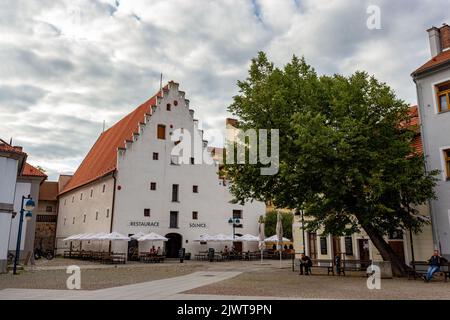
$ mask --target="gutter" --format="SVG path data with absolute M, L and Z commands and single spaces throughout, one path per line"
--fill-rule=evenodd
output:
M 114 171 L 112 175 L 113 181 L 114 179 L 113 188 L 113 194 L 111 210 L 111 218 L 110 229 L 110 233 L 114 232 L 113 231 L 114 214 L 115 204 L 116 186 L 117 181 L 116 172 L 118 171 Z M 109 243 L 109 252 L 111 252 L 112 242 L 111 240 Z

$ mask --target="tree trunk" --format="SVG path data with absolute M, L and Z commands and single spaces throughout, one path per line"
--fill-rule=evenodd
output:
M 398 257 L 393 250 L 376 229 L 369 225 L 365 225 L 361 227 L 365 230 L 365 231 L 374 245 L 380 253 L 384 261 L 390 261 L 391 263 L 393 275 L 399 277 L 405 276 L 410 268 L 405 264 L 403 260 Z

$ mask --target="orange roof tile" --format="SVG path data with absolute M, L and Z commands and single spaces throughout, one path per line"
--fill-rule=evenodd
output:
M 418 75 L 421 73 L 450 61 L 450 50 L 446 50 L 434 57 L 423 65 L 417 69 L 411 74 L 413 77 Z
M 420 131 L 419 124 L 420 126 L 420 120 L 418 110 L 418 105 L 410 106 L 409 113 L 411 117 L 408 122 L 408 126 L 415 126 L 417 134 L 415 136 L 413 140 L 412 145 L 418 154 L 423 154 L 423 148 Z
M 58 190 L 58 182 L 50 181 L 46 181 L 40 186 L 39 193 L 39 200 L 55 201 L 57 200 Z
M 125 141 L 132 139 L 133 133 L 138 132 L 138 127 L 139 123 L 143 122 L 146 114 L 151 114 L 151 105 L 156 105 L 156 98 L 162 94 L 159 90 L 154 96 L 142 104 L 107 130 L 101 134 L 76 171 L 61 193 L 62 194 L 69 191 L 84 185 L 115 171 L 117 168 L 117 149 L 125 147 Z M 169 85 L 165 85 L 163 90 L 167 89 Z
M 38 169 L 28 163 L 25 163 L 25 164 L 22 171 L 22 176 L 43 177 L 47 178 L 47 175 Z

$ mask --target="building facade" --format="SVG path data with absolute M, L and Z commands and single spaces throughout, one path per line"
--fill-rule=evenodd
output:
M 294 216 L 293 227 L 294 250 L 298 254 L 304 252 L 313 259 L 333 259 L 338 253 L 342 259 L 351 260 L 364 260 L 383 261 L 382 257 L 367 235 L 363 230 L 348 236 L 337 236 L 328 234 L 324 234 L 319 230 L 311 232 L 304 228 L 308 222 L 308 218 L 304 218 L 299 214 Z M 397 255 L 407 264 L 413 261 L 423 261 L 429 259 L 433 251 L 434 246 L 433 239 L 433 224 L 429 223 L 424 225 L 420 233 L 412 233 L 408 230 L 399 230 L 392 234 L 385 236 L 385 240 Z M 410 120 L 406 125 L 416 132 L 412 145 L 417 153 L 423 154 L 423 146 L 420 129 L 420 120 L 417 106 L 410 107 Z M 428 204 L 424 204 L 416 208 L 421 216 L 431 218 L 430 210 Z
M 56 232 L 57 212 L 58 207 L 57 203 L 58 191 L 58 182 L 52 181 L 45 181 L 41 186 L 39 192 L 39 204 L 35 210 L 36 215 L 36 222 L 34 248 L 39 248 L 45 251 L 52 250 L 54 249 Z
M 26 158 L 26 154 L 16 148 L 14 148 L 2 140 L 0 140 L 0 176 L 2 177 L 0 180 L 0 273 L 4 273 L 7 272 L 7 262 L 9 247 L 9 242 L 11 226 L 11 222 L 14 214 L 14 202 L 17 178 L 22 171 Z
M 265 203 L 254 201 L 242 205 L 233 203 L 226 181 L 218 177 L 219 165 L 207 150 L 207 141 L 203 141 L 203 133 L 200 129 L 183 91 L 179 90 L 177 83 L 170 82 L 160 92 L 125 117 L 101 135 L 67 185 L 59 196 L 59 213 L 57 229 L 57 247 L 61 250 L 70 247 L 70 243 L 61 240 L 73 234 L 86 233 L 109 232 L 115 231 L 125 235 L 131 235 L 141 232 L 155 232 L 168 238 L 165 248 L 166 256 L 175 257 L 181 247 L 192 253 L 206 249 L 205 244 L 195 241 L 203 234 L 232 233 L 233 229 L 228 220 L 233 217 L 239 218 L 241 222 L 235 232 L 239 234 L 257 234 L 259 216 L 265 214 Z M 198 137 L 189 148 L 200 150 L 186 159 L 186 155 L 174 152 L 178 147 L 185 146 L 186 133 Z M 116 251 L 128 251 L 137 245 L 134 241 L 127 242 L 113 242 L 112 249 Z M 235 243 L 236 247 L 245 250 L 251 248 L 252 244 Z M 152 244 L 141 244 L 144 250 Z M 94 246 L 99 244 L 87 243 L 82 246 Z M 225 244 L 216 244 L 218 249 Z M 71 247 L 80 245 L 73 242 Z M 208 243 L 208 247 L 215 245 Z M 257 244 L 253 244 L 256 250 Z
M 444 24 L 441 28 L 433 27 L 428 30 L 431 53 L 431 59 L 411 74 L 416 85 L 419 110 L 424 154 L 426 158 L 426 169 L 430 171 L 436 169 L 441 171 L 435 191 L 438 199 L 430 201 L 430 209 L 433 222 L 433 231 L 435 248 L 440 250 L 443 255 L 450 259 L 450 111 L 450 26 Z

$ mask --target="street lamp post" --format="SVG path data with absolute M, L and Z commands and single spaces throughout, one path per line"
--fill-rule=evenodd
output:
M 232 225 L 233 229 L 233 241 L 235 238 L 235 230 L 236 226 L 240 224 L 240 219 L 238 218 L 229 218 L 228 223 Z
M 17 242 L 16 247 L 16 251 L 14 259 L 13 274 L 17 274 L 17 266 L 19 259 L 20 253 L 21 239 L 22 231 L 22 227 L 24 216 L 24 212 L 25 214 L 25 219 L 28 221 L 32 219 L 32 211 L 35 207 L 35 204 L 32 198 L 31 198 L 29 194 L 28 197 L 22 196 L 19 225 L 18 232 Z M 25 204 L 24 205 L 25 200 L 27 200 Z

